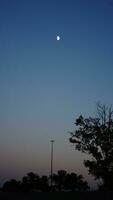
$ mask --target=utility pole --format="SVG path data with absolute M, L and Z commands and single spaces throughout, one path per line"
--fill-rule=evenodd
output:
M 51 188 L 52 190 L 52 186 L 53 176 L 53 146 L 54 140 L 50 140 L 51 144 L 51 171 L 50 169 L 51 173 L 51 183 L 50 186 L 51 184 Z

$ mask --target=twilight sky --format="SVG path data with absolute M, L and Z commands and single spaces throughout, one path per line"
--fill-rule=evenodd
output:
M 21 177 L 31 170 L 40 174 L 49 174 L 50 170 L 50 139 L 55 139 L 54 158 L 54 171 L 64 169 L 81 173 L 87 178 L 87 173 L 82 164 L 84 156 L 74 150 L 73 146 L 68 141 L 69 136 L 68 131 L 74 130 L 74 122 L 77 116 L 81 113 L 88 116 L 95 113 L 95 102 L 100 101 L 109 105 L 113 104 L 113 10 L 113 0 L 0 0 L 0 180 L 11 178 Z M 60 41 L 55 40 L 57 35 L 60 35 L 61 39 Z

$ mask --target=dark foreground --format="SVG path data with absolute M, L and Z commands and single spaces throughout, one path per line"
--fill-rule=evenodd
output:
M 101 200 L 99 199 L 106 200 L 113 200 L 113 192 L 88 192 L 82 193 L 62 192 L 46 193 L 31 192 L 29 193 L 13 193 L 9 192 L 9 193 L 4 192 L 0 192 L 0 200 L 7 200 L 11 199 L 12 200 L 72 200 L 70 199 L 75 200 L 73 199 L 78 200 Z

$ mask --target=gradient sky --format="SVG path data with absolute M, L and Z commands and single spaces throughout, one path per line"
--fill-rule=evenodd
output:
M 95 105 L 97 101 L 111 105 L 113 102 L 113 0 L 0 0 L 0 179 L 14 178 L 24 176 L 28 171 L 33 171 L 39 174 L 49 174 L 50 170 L 50 139 L 55 139 L 54 158 L 54 171 L 64 169 L 81 173 L 87 178 L 87 174 L 82 164 L 84 156 L 74 150 L 73 146 L 68 142 L 69 136 L 68 131 L 74 130 L 74 122 L 76 118 L 81 113 L 88 116 L 95 113 Z M 61 39 L 60 41 L 55 40 L 57 35 L 60 35 Z

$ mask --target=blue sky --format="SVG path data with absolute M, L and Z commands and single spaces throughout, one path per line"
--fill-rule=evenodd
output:
M 82 165 L 82 155 L 74 150 L 68 140 L 69 137 L 68 130 L 74 130 L 74 121 L 77 116 L 82 113 L 88 116 L 95 113 L 95 105 L 98 100 L 111 106 L 113 98 L 113 76 L 113 20 L 113 0 L 107 0 L 46 0 L 1 0 L 0 3 L 0 125 L 0 154 L 1 158 L 0 175 L 2 179 L 9 177 L 14 177 L 22 175 L 29 171 L 33 170 L 39 173 L 49 173 L 50 163 L 49 164 L 50 152 L 50 146 L 49 139 L 55 138 L 55 153 L 54 170 L 62 168 L 86 174 L 85 170 Z M 55 40 L 57 35 L 60 35 L 61 39 L 60 41 Z

